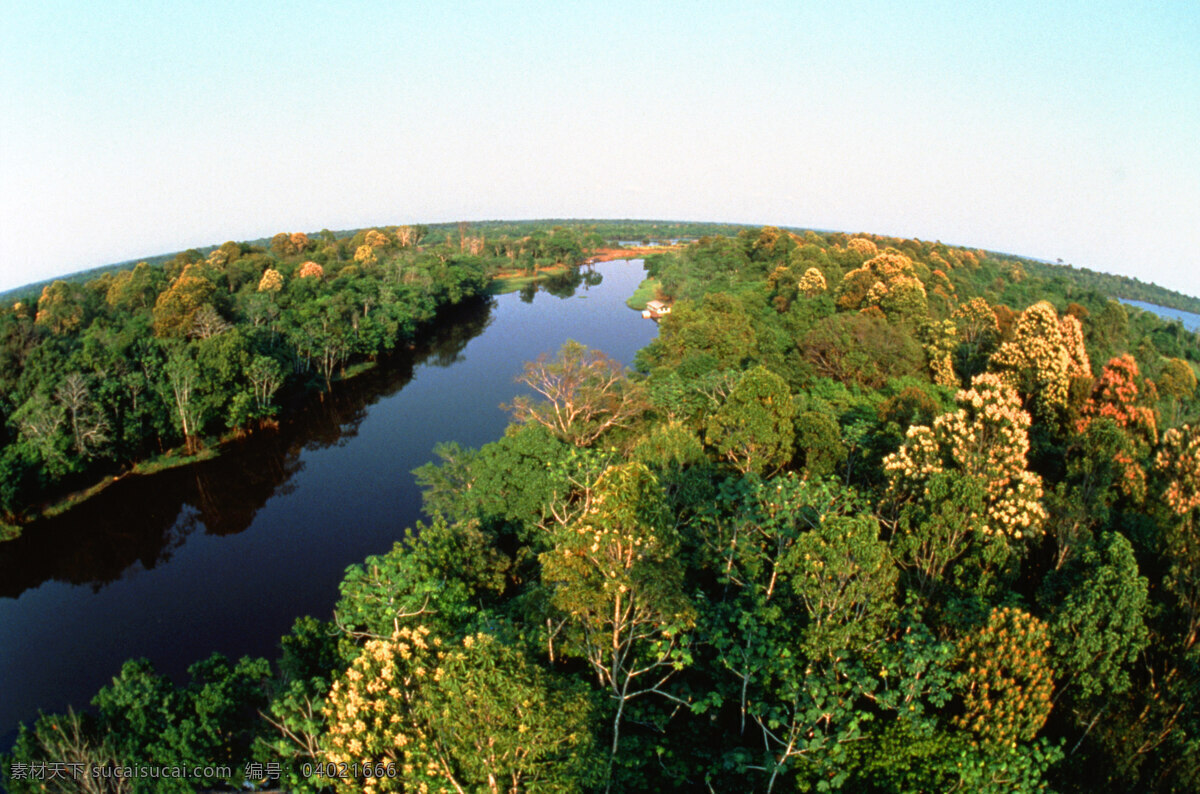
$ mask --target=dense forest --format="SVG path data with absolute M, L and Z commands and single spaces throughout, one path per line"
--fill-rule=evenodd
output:
M 281 407 L 311 391 L 327 391 L 332 382 L 405 345 L 443 308 L 484 294 L 495 277 L 579 266 L 587 243 L 583 233 L 559 227 L 538 229 L 520 237 L 474 235 L 464 226 L 428 241 L 426 226 L 362 230 L 348 236 L 279 233 L 265 246 L 228 242 L 206 253 L 186 251 L 157 266 L 144 262 L 79 281 L 57 280 L 43 286 L 32 300 L 18 300 L 0 312 L 0 539 L 14 536 L 33 518 L 71 503 L 71 493 L 130 471 L 145 471 L 208 454 L 223 435 L 248 433 L 277 421 Z
M 22 731 L 2 765 L 10 791 L 79 791 L 80 782 L 28 779 L 39 764 L 228 766 L 225 785 L 305 791 L 525 791 L 1186 792 L 1200 789 L 1200 451 L 1199 338 L 1176 324 L 1126 310 L 1085 273 L 938 243 L 765 228 L 710 235 L 645 260 L 649 285 L 673 308 L 630 372 L 601 352 L 571 343 L 526 365 L 505 437 L 475 450 L 447 444 L 418 472 L 427 516 L 389 551 L 347 569 L 333 615 L 298 618 L 275 659 L 197 660 L 187 681 L 169 681 L 144 660 L 130 660 L 85 710 L 43 716 Z M 195 448 L 207 434 L 258 427 L 276 412 L 281 388 L 326 388 L 350 361 L 377 358 L 434 317 L 439 306 L 478 295 L 495 275 L 579 261 L 607 232 L 567 227 L 490 236 L 462 225 L 425 241 L 420 227 L 363 231 L 351 237 L 279 235 L 263 251 L 238 244 L 44 290 L 34 307 L 15 306 L 0 318 L 5 430 L 0 502 L 14 521 L 36 496 L 176 443 Z M 89 779 L 93 791 L 192 791 L 218 780 L 125 780 Z

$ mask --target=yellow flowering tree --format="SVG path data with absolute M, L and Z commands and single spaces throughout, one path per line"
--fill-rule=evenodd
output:
M 911 259 L 905 255 L 889 250 L 865 262 L 861 267 L 846 273 L 840 286 L 837 301 L 839 307 L 846 310 L 878 308 L 890 318 L 907 319 L 923 316 L 927 313 L 927 299 L 925 287 L 915 273 Z
M 800 278 L 798 284 L 798 290 L 807 297 L 815 297 L 825 292 L 827 288 L 827 283 L 821 271 L 815 267 L 809 267 Z
M 855 237 L 847 241 L 846 248 L 862 256 L 864 260 L 875 257 L 878 253 L 878 249 L 876 245 L 872 240 L 861 237 Z
M 958 344 L 957 327 L 953 320 L 928 321 L 921 329 L 923 345 L 934 382 L 941 386 L 956 387 L 960 384 L 955 371 L 953 357 Z
M 361 791 L 439 790 L 438 782 L 453 774 L 438 757 L 427 729 L 415 715 L 423 679 L 439 682 L 443 674 L 440 665 L 446 656 L 439 639 L 430 639 L 428 629 L 422 626 L 411 628 L 407 626 L 399 629 L 389 638 L 368 641 L 359 655 L 332 685 L 323 710 L 328 729 L 323 741 L 325 759 L 335 765 L 345 764 L 371 770 L 372 775 L 336 779 L 338 791 Z M 383 774 L 373 774 L 377 767 Z
M 191 333 L 195 325 L 195 319 L 202 307 L 209 303 L 216 289 L 215 285 L 195 265 L 188 265 L 169 287 L 158 296 L 153 311 L 155 334 L 160 337 L 180 337 Z
M 1162 498 L 1171 511 L 1180 516 L 1189 516 L 1194 509 L 1200 506 L 1200 433 L 1190 425 L 1184 425 L 1180 428 L 1171 428 L 1163 435 L 1162 446 L 1155 459 L 1155 469 L 1166 478 L 1166 487 L 1162 493 Z
M 263 274 L 257 289 L 260 292 L 279 292 L 283 286 L 283 279 L 282 275 L 279 271 L 269 267 Z
M 376 264 L 378 260 L 375 252 L 375 248 L 370 245 L 365 244 L 358 246 L 353 257 L 355 261 L 365 266 L 370 266 Z
M 1084 347 L 1082 329 L 1077 319 L 1069 314 L 1060 318 L 1050 302 L 1041 301 L 1027 308 L 1016 321 L 1012 340 L 1002 344 L 991 358 L 991 367 L 1005 377 L 1022 395 L 1031 399 L 1038 410 L 1050 413 L 1067 407 L 1072 377 L 1091 377 L 1090 361 Z
M 399 628 L 390 638 L 368 641 L 354 661 L 332 685 L 323 712 L 328 728 L 323 740 L 324 762 L 346 766 L 347 776 L 334 781 L 339 791 L 463 791 L 509 792 L 537 790 L 578 791 L 595 781 L 597 766 L 591 729 L 591 707 L 585 686 L 558 681 L 519 651 L 486 634 L 467 635 L 458 645 L 446 646 L 423 626 Z
M 911 426 L 900 450 L 884 458 L 884 468 L 892 495 L 902 500 L 928 498 L 931 478 L 942 472 L 954 471 L 979 484 L 984 492 L 982 513 L 970 516 L 976 530 L 982 533 L 1019 539 L 1039 533 L 1046 516 L 1042 503 L 1042 478 L 1027 469 L 1029 414 L 1023 409 L 1016 391 L 997 375 L 984 373 L 972 379 L 971 386 L 955 395 L 960 409 L 937 417 L 930 426 Z

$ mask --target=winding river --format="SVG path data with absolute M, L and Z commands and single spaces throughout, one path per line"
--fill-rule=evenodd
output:
M 598 264 L 595 278 L 507 295 L 454 310 L 412 351 L 341 385 L 323 400 L 313 400 L 277 431 L 258 433 L 232 446 L 216 459 L 149 476 L 125 478 L 73 510 L 0 547 L 0 752 L 10 747 L 18 722 L 34 720 L 38 712 L 84 707 L 129 657 L 147 657 L 157 669 L 179 680 L 190 664 L 213 653 L 276 657 L 278 640 L 301 614 L 329 617 L 346 566 L 385 550 L 423 515 L 412 470 L 431 459 L 433 445 L 444 440 L 475 447 L 500 437 L 509 418 L 498 406 L 521 392 L 514 379 L 524 363 L 572 338 L 630 364 L 636 351 L 652 339 L 657 327 L 623 305 L 644 275 L 638 260 Z

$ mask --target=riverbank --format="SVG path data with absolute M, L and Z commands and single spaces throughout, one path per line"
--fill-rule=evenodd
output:
M 115 484 L 132 477 L 151 475 L 220 457 L 224 448 L 255 433 L 278 427 L 278 419 L 268 419 L 255 428 L 240 428 L 198 439 L 200 449 L 189 454 L 183 446 L 168 449 L 162 453 L 136 461 L 116 473 L 111 469 L 99 479 L 86 486 L 55 497 L 38 505 L 30 506 L 16 521 L 0 519 L 0 544 L 20 538 L 26 529 L 36 524 L 61 515 L 94 498 Z M 378 360 L 367 359 L 349 363 L 333 376 L 331 383 L 343 383 L 378 368 Z M 326 392 L 309 382 L 294 386 L 290 402 L 293 406 L 312 398 L 315 390 L 323 400 Z M 462 302 L 443 306 L 439 311 L 462 306 Z M 430 328 L 431 324 L 417 331 L 418 338 Z M 402 345 L 393 350 L 392 354 L 400 352 Z
M 680 250 L 684 247 L 681 243 L 674 245 L 640 246 L 624 248 L 609 248 L 597 249 L 584 262 L 588 264 L 611 261 L 622 259 L 643 259 L 651 255 L 674 252 Z
M 210 445 L 190 454 L 182 447 L 169 449 L 164 453 L 136 462 L 128 469 L 118 474 L 105 477 L 89 486 L 69 493 L 38 508 L 33 516 L 20 523 L 0 522 L 0 542 L 14 540 L 21 536 L 24 529 L 40 521 L 60 515 L 91 499 L 113 485 L 129 477 L 150 475 L 218 457 L 222 448 L 235 439 L 244 437 L 245 431 L 228 433 L 216 438 L 203 440 Z
M 639 267 L 618 263 L 596 266 L 604 280 L 570 296 L 539 291 L 528 301 L 513 293 L 449 309 L 415 345 L 334 389 L 324 400 L 308 399 L 301 411 L 287 411 L 278 431 L 260 432 L 231 444 L 212 460 L 146 477 L 125 477 L 77 508 L 26 531 L 24 537 L 0 549 L 0 700 L 0 737 L 13 734 L 19 721 L 31 726 L 38 715 L 86 705 L 100 687 L 110 685 L 127 658 L 148 658 L 159 673 L 183 684 L 188 666 L 218 650 L 228 658 L 279 656 L 278 644 L 299 615 L 331 616 L 347 566 L 387 551 L 418 521 L 423 521 L 421 488 L 409 472 L 435 458 L 434 445 L 449 440 L 471 449 L 501 438 L 512 417 L 499 406 L 523 392 L 515 379 L 526 362 L 558 349 L 569 337 L 627 364 L 657 334 L 657 326 L 630 313 L 624 302 L 644 276 Z
M 248 431 L 242 430 L 202 439 L 203 448 L 197 453 L 187 454 L 183 446 L 137 462 L 117 474 L 113 471 L 87 486 L 67 493 L 32 509 L 18 522 L 0 521 L 0 543 L 18 538 L 26 528 L 39 522 L 62 514 L 91 499 L 114 484 L 132 476 L 153 474 L 218 457 L 231 442 L 244 438 Z M 501 272 L 491 279 L 486 289 L 488 295 L 497 296 L 516 292 L 542 280 L 569 272 L 570 268 L 562 265 L 538 268 L 532 275 L 523 271 Z M 666 250 L 660 247 L 653 249 L 601 249 L 586 261 L 606 262 L 621 259 L 636 258 L 642 250 Z M 345 382 L 375 368 L 378 362 L 365 360 L 347 365 L 340 374 L 335 376 L 334 382 Z M 646 301 L 654 298 L 654 292 L 647 284 L 648 279 L 642 283 L 625 305 L 640 310 Z M 639 307 L 629 303 L 636 298 L 642 302 Z
M 625 302 L 628 307 L 637 311 L 641 311 L 645 309 L 649 301 L 653 300 L 657 297 L 659 289 L 661 288 L 661 282 L 658 278 L 648 277 L 641 282 L 633 293 Z

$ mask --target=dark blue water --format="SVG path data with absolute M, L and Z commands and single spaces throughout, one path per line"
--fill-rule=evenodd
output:
M 524 363 L 572 338 L 626 363 L 655 335 L 657 326 L 623 304 L 644 276 L 640 261 L 599 264 L 600 284 L 582 284 L 568 297 L 526 290 L 456 311 L 417 350 L 335 388 L 324 401 L 315 401 L 277 432 L 258 434 L 211 461 L 146 477 L 126 478 L 62 517 L 30 529 L 24 538 L 0 545 L 0 740 L 6 750 L 18 721 L 30 721 L 38 712 L 85 706 L 96 690 L 110 681 L 127 657 L 148 657 L 161 672 L 180 677 L 190 663 L 213 653 L 275 657 L 278 639 L 299 615 L 330 616 L 345 567 L 387 549 L 422 515 L 412 470 L 431 459 L 434 444 L 451 440 L 474 447 L 500 437 L 509 418 L 498 406 L 519 393 L 514 379 Z

